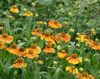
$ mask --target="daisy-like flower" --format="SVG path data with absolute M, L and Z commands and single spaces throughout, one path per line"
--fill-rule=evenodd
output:
M 79 79 L 97 79 L 95 78 L 91 75 L 84 71 L 85 72 L 79 73 L 78 73 L 76 77 Z
M 24 16 L 31 17 L 29 16 L 33 16 L 33 13 L 30 11 L 26 11 L 24 14 Z
M 4 34 L 0 34 L 0 41 L 6 42 L 7 43 L 11 43 L 13 40 L 13 36 L 8 35 L 8 33 L 2 33 Z
M 71 36 L 68 34 L 62 34 L 62 41 L 67 42 L 69 42 L 71 40 Z
M 25 68 L 27 66 L 27 62 L 26 64 L 22 58 L 17 58 L 19 59 L 15 60 L 14 64 L 12 66 L 15 68 Z
M 44 52 L 49 53 L 54 53 L 55 51 L 54 47 L 53 49 L 51 45 L 47 44 L 43 50 Z
M 18 49 L 17 45 L 13 43 L 10 47 L 6 48 L 6 49 L 8 52 L 16 55 L 18 51 Z
M 4 49 L 5 47 L 5 42 L 1 41 L 0 42 L 0 49 Z
M 80 42 L 84 42 L 88 39 L 90 38 L 84 33 L 80 35 L 77 36 L 79 37 L 76 37 L 76 40 L 79 40 Z
M 35 44 L 33 43 L 31 46 L 31 47 L 35 53 L 40 54 L 41 50 L 41 48 Z
M 64 51 L 62 51 L 60 52 L 56 55 L 60 58 L 66 58 L 68 55 L 69 54 Z
M 58 21 L 54 20 L 50 20 L 48 23 L 48 25 L 52 28 L 57 29 L 62 27 L 62 23 L 61 25 Z
M 17 6 L 15 5 L 10 8 L 10 12 L 15 13 L 19 13 L 19 10 Z
M 61 40 L 61 41 L 65 42 L 69 42 L 71 40 L 71 36 L 68 34 L 64 34 L 58 33 L 55 37 L 55 39 L 57 42 Z
M 32 35 L 36 35 L 40 37 L 42 34 L 41 30 L 38 28 L 36 28 L 32 33 Z
M 43 35 L 39 38 L 46 40 L 44 41 L 52 42 L 50 43 L 55 44 L 54 36 L 50 35 L 50 33 L 48 32 L 44 33 L 46 34 L 41 34 Z
M 68 71 L 72 74 L 78 74 L 79 72 L 77 68 L 73 66 L 67 66 L 66 69 L 66 71 Z
M 35 52 L 33 48 L 27 48 L 25 54 L 24 52 L 24 57 L 31 58 L 29 59 L 37 58 L 39 56 L 38 53 Z
M 70 63 L 76 65 L 74 64 L 78 64 L 82 62 L 82 58 L 77 56 L 77 54 L 72 54 L 71 56 L 67 58 L 67 61 Z
M 100 43 L 98 42 L 96 42 L 90 39 L 89 38 L 86 42 L 92 49 L 96 50 L 100 50 Z

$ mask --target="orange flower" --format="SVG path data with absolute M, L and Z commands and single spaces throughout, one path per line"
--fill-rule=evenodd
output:
M 54 47 L 53 49 L 51 45 L 47 44 L 43 51 L 47 53 L 54 53 L 55 51 Z
M 26 11 L 24 14 L 24 16 L 31 17 L 29 16 L 33 16 L 33 13 L 30 11 Z
M 100 43 L 98 42 L 96 42 L 90 39 L 89 38 L 86 42 L 92 49 L 96 50 L 100 50 Z
M 5 47 L 5 42 L 1 41 L 0 42 L 0 49 L 4 49 Z
M 1 35 L 0 33 L 0 41 L 6 42 L 7 43 L 11 43 L 13 40 L 13 36 L 9 36 L 8 33 L 5 33 Z
M 55 37 L 49 34 L 51 33 L 47 32 L 41 36 L 41 39 L 45 39 L 43 40 L 53 43 L 51 44 L 55 44 L 54 38 Z
M 68 55 L 65 51 L 61 51 L 63 52 L 60 52 L 57 54 L 59 58 L 64 58 Z
M 18 68 L 25 68 L 27 65 L 28 64 L 24 62 L 23 59 L 19 58 L 16 60 L 15 59 L 15 64 L 14 62 L 13 67 Z
M 61 40 L 62 35 L 63 34 L 59 33 L 55 36 L 55 39 L 57 42 Z
M 19 13 L 19 10 L 17 6 L 15 5 L 10 8 L 10 12 L 15 13 Z
M 77 76 L 78 79 L 96 79 L 94 77 L 86 72 L 81 72 L 83 73 L 78 73 Z
M 62 34 L 62 41 L 67 42 L 69 42 L 71 38 L 72 37 L 68 34 Z
M 57 29 L 62 27 L 62 23 L 61 25 L 58 21 L 54 20 L 50 20 L 48 24 L 51 28 Z
M 65 68 L 67 69 L 66 70 L 70 72 L 72 74 L 78 74 L 79 72 L 77 68 L 73 66 L 69 66 Z
M 18 51 L 18 48 L 16 44 L 12 44 L 9 48 L 6 48 L 7 51 L 11 53 L 16 55 Z
M 82 62 L 82 58 L 78 57 L 77 54 L 72 54 L 71 56 L 67 58 L 67 61 L 72 64 L 78 64 Z
M 38 53 L 34 52 L 34 49 L 32 48 L 27 48 L 25 54 L 24 52 L 24 57 L 31 58 L 29 59 L 37 58 L 38 57 Z
M 32 31 L 32 35 L 34 35 L 41 36 L 42 34 L 41 30 L 38 28 L 37 27 L 34 31 L 33 33 Z
M 35 44 L 32 44 L 31 47 L 35 53 L 40 54 L 41 50 L 41 48 Z
M 61 40 L 61 41 L 65 42 L 69 42 L 71 40 L 71 36 L 68 34 L 64 34 L 58 33 L 55 37 L 55 39 L 57 42 Z

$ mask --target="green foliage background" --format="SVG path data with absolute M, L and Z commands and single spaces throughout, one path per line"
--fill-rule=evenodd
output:
M 98 0 L 0 0 L 0 24 L 3 24 L 5 29 L 4 28 L 4 32 L 7 32 L 15 37 L 14 40 L 16 42 L 21 41 L 21 44 L 27 47 L 32 41 L 31 38 L 32 27 L 33 28 L 37 27 L 36 21 L 41 20 L 47 22 L 52 19 L 55 19 L 62 23 L 65 21 L 69 22 L 68 23 L 66 27 L 63 30 L 67 33 L 70 28 L 74 28 L 75 30 L 75 34 L 74 32 L 72 42 L 77 32 L 83 33 L 82 32 L 88 33 L 86 34 L 90 35 L 90 29 L 94 28 L 95 30 L 96 28 L 97 35 L 93 37 L 91 36 L 92 39 L 96 38 L 100 39 L 100 1 Z M 33 61 L 28 60 L 26 61 L 30 63 L 29 64 L 28 68 L 24 69 L 14 69 L 10 66 L 12 62 L 16 57 L 14 57 L 10 54 L 7 54 L 6 50 L 5 53 L 0 50 L 0 75 L 1 79 L 76 79 L 76 78 L 67 72 L 66 72 L 64 68 L 66 65 L 65 63 L 65 59 L 64 61 L 60 60 L 62 63 L 58 65 L 54 65 L 52 66 L 54 59 L 56 60 L 56 59 L 52 57 L 54 56 L 50 57 L 52 62 L 46 63 L 45 65 L 41 66 L 35 63 L 33 63 Z M 87 70 L 97 78 L 95 79 L 100 79 L 100 54 L 96 53 L 94 52 L 96 51 L 88 51 L 87 55 L 84 55 L 84 57 L 88 55 L 91 60 L 91 63 L 85 63 L 82 67 Z M 20 9 L 20 13 L 16 15 L 17 14 L 11 14 L 9 11 L 10 7 L 16 4 Z M 26 10 L 32 11 L 34 13 L 34 17 L 24 17 L 23 14 Z M 39 41 L 36 43 L 42 47 L 43 41 Z M 16 18 L 10 20 L 9 16 L 12 15 Z M 80 50 L 83 51 L 84 51 L 81 46 Z M 45 25 L 45 27 L 48 31 L 47 26 L 47 25 Z M 59 31 L 63 31 L 61 30 L 56 30 Z M 93 56 L 92 53 L 95 53 Z M 49 68 L 45 67 L 48 66 Z M 44 30 L 42 31 L 47 31 L 45 30 Z M 65 64 L 65 65 L 63 65 L 61 64 Z M 20 74 L 21 72 L 21 76 Z M 4 54 L 1 54 L 2 53 Z

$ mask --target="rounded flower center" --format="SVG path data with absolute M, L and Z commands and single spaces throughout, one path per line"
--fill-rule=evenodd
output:
M 70 57 L 74 58 L 77 58 L 77 54 L 74 54 Z
M 20 52 L 24 52 L 24 48 L 20 48 L 19 50 Z

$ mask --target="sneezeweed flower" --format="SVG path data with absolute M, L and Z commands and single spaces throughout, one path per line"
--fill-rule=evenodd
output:
M 26 11 L 24 14 L 24 16 L 30 17 L 34 15 L 33 14 L 31 11 Z
M 33 48 L 27 48 L 25 54 L 24 52 L 24 57 L 31 58 L 29 59 L 37 58 L 38 57 L 38 53 L 35 52 Z
M 53 49 L 51 45 L 47 44 L 43 50 L 44 52 L 50 54 L 48 53 L 52 54 L 50 53 L 55 53 L 55 49 L 54 48 Z
M 46 40 L 44 41 L 51 42 L 53 44 L 55 44 L 54 36 L 50 35 L 50 33 L 48 32 L 44 33 L 40 38 Z
M 10 10 L 11 13 L 19 13 L 19 10 L 17 6 L 15 5 L 11 7 Z
M 72 74 L 78 74 L 79 72 L 77 68 L 73 66 L 67 66 L 66 69 L 66 71 L 68 71 Z
M 71 40 L 71 36 L 68 34 L 62 34 L 62 41 L 67 42 L 69 42 Z
M 1 41 L 0 42 L 0 49 L 4 49 L 5 47 L 5 42 Z
M 84 42 L 88 39 L 90 38 L 85 34 L 81 34 L 80 36 L 79 34 L 77 38 L 76 36 L 76 40 L 81 41 L 79 42 Z
M 69 55 L 68 54 L 67 52 L 63 50 L 64 51 L 62 51 L 58 53 L 57 54 L 58 57 L 61 58 L 65 58 Z
M 18 48 L 16 44 L 14 43 L 9 47 L 5 49 L 8 51 L 8 52 L 13 54 L 16 55 L 18 51 Z
M 96 50 L 100 50 L 100 43 L 98 42 L 93 41 L 92 39 L 88 39 L 86 42 L 92 49 Z
M 84 71 L 85 72 L 79 73 L 78 73 L 76 77 L 79 79 L 95 79 L 93 76 Z
M 8 35 L 8 33 L 2 33 L 4 34 L 0 34 L 0 41 L 6 42 L 7 43 L 11 43 L 13 40 L 13 36 Z
M 64 34 L 58 33 L 55 37 L 55 39 L 57 42 L 61 40 L 62 41 L 67 43 L 68 42 L 71 40 L 71 36 L 68 34 Z
M 77 56 L 77 54 L 72 54 L 71 56 L 67 58 L 67 61 L 70 63 L 75 65 L 81 63 L 82 62 L 82 58 Z
M 22 58 L 17 58 L 19 59 L 15 60 L 14 64 L 12 66 L 15 68 L 25 68 L 27 66 L 27 62 L 26 64 Z
M 52 28 L 57 29 L 62 27 L 62 23 L 61 25 L 58 21 L 54 20 L 50 20 L 48 23 L 48 25 Z
M 32 33 L 32 35 L 36 35 L 40 37 L 42 34 L 41 30 L 38 28 L 36 28 Z
M 35 44 L 33 43 L 31 46 L 31 47 L 34 51 L 35 53 L 40 54 L 41 50 L 41 48 Z

